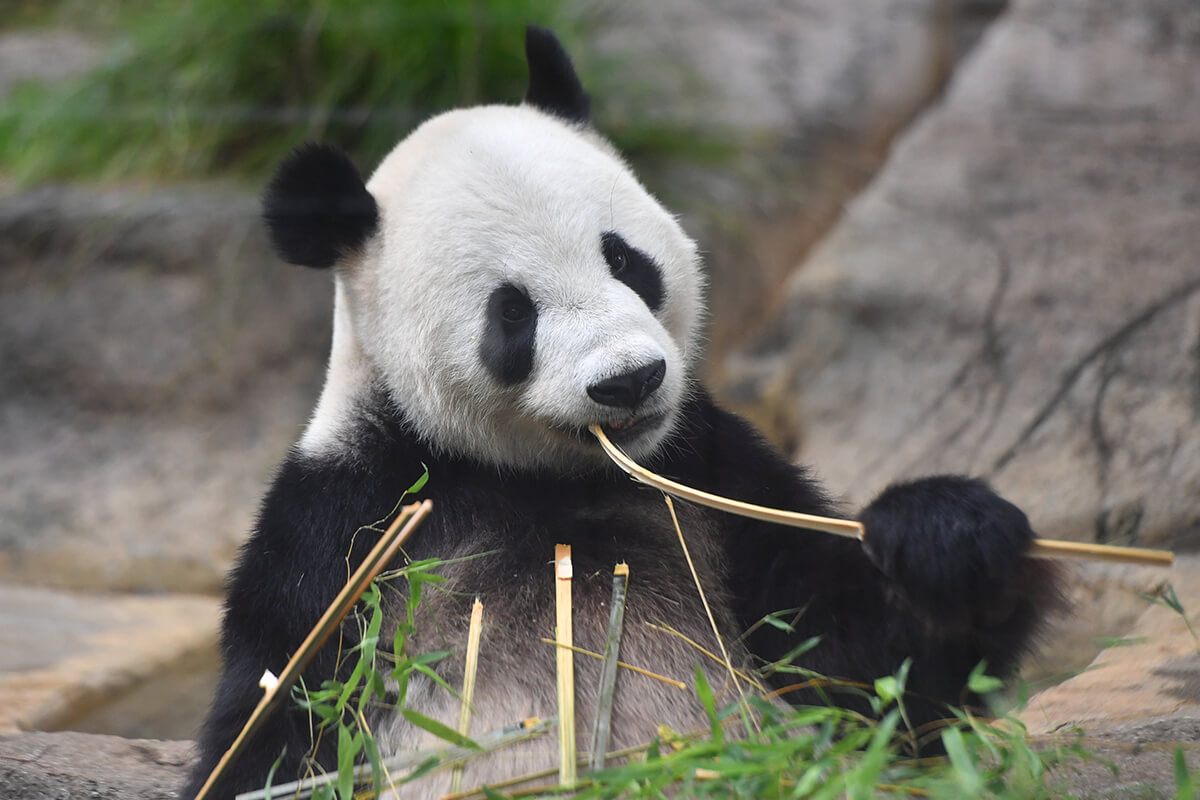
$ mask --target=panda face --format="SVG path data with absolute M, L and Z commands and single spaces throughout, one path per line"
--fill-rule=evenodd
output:
M 431 120 L 408 137 L 385 159 L 366 186 L 378 207 L 378 226 L 356 254 L 337 263 L 340 327 L 355 338 L 362 357 L 419 434 L 439 452 L 462 455 L 504 467 L 565 469 L 602 456 L 586 426 L 599 422 L 637 458 L 651 454 L 669 432 L 683 402 L 698 345 L 702 283 L 695 246 L 601 138 L 532 108 L 493 106 L 451 112 Z

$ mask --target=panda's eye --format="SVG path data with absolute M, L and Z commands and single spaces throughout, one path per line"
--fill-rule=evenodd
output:
M 485 321 L 480 342 L 480 356 L 483 363 L 496 379 L 505 385 L 514 385 L 528 378 L 533 368 L 537 323 L 537 309 L 525 291 L 515 285 L 507 283 L 493 289 L 488 298 Z
M 603 235 L 601 240 L 602 252 L 613 276 L 621 279 L 622 274 L 630 267 L 630 258 L 626 243 L 619 235 L 610 232 Z
M 662 306 L 665 293 L 660 267 L 650 255 L 630 245 L 616 232 L 611 231 L 601 234 L 601 247 L 602 253 L 613 277 L 633 290 L 645 303 L 651 311 L 658 311 Z
M 528 319 L 530 315 L 531 310 L 527 301 L 522 302 L 518 301 L 510 300 L 504 303 L 501 310 L 501 316 L 504 321 L 508 323 L 519 323 Z
M 536 310 L 532 302 L 522 289 L 510 284 L 505 284 L 494 291 L 489 301 L 489 313 L 498 320 L 503 329 L 510 331 L 526 326 L 536 317 Z
M 612 253 L 608 260 L 612 273 L 616 276 L 624 272 L 628 265 L 628 255 L 623 245 L 619 245 Z

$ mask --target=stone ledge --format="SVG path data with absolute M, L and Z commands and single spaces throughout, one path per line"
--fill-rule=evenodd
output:
M 1042 734 L 1076 724 L 1093 734 L 1104 735 L 1125 741 L 1178 740 L 1200 740 L 1200 645 L 1190 634 L 1182 616 L 1161 605 L 1148 608 L 1124 637 L 1132 643 L 1103 650 L 1084 672 L 1033 697 L 1022 717 L 1032 733 Z M 1194 627 L 1200 627 L 1200 555 L 1180 556 L 1167 576 Z M 1181 722 L 1177 730 L 1163 724 L 1164 720 Z M 1181 721 L 1194 720 L 1190 727 Z
M 151 678 L 159 676 L 184 659 L 216 648 L 221 601 L 201 596 L 150 597 L 82 594 L 0 584 L 0 733 L 63 727 Z
M 194 756 L 193 743 L 181 741 L 133 740 L 110 736 L 62 732 L 58 733 L 30 733 L 0 737 L 0 796 L 8 800 L 76 800 L 81 797 L 93 800 L 172 800 L 176 798 Z

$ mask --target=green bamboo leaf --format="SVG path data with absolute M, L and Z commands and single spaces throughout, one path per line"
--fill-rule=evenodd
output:
M 413 669 L 427 676 L 437 684 L 456 697 L 459 697 L 458 692 L 451 687 L 443 678 L 434 671 L 423 664 L 415 663 Z
M 889 705 L 895 701 L 901 696 L 902 692 L 899 682 L 895 676 L 887 676 L 874 680 L 874 686 L 875 692 L 883 702 L 884 706 Z
M 423 463 L 421 464 L 424 469 L 423 474 L 406 490 L 405 494 L 415 494 L 421 490 L 427 483 L 429 476 L 429 471 L 427 466 Z
M 362 745 L 361 735 L 352 735 L 349 728 L 341 725 L 338 729 L 338 737 L 337 760 L 338 766 L 337 793 L 341 800 L 353 800 L 353 771 L 355 759 Z
M 357 661 L 350 677 L 345 684 L 342 692 L 335 704 L 335 712 L 340 715 L 342 713 L 354 692 L 358 687 L 362 680 L 365 669 L 364 661 L 360 659 Z
M 442 650 L 444 651 L 434 651 L 422 654 L 417 656 L 412 660 L 414 664 L 419 664 L 426 665 L 435 663 L 451 655 L 450 651 Z
M 440 722 L 411 709 L 401 709 L 400 713 L 410 723 L 443 740 L 459 746 L 474 749 L 481 749 L 479 745 L 471 739 Z
M 986 661 L 980 661 L 972 670 L 968 678 L 968 688 L 970 691 L 981 695 L 997 691 L 1003 688 L 1003 682 L 999 679 L 986 674 L 985 671 L 987 666 Z
M 764 617 L 764 623 L 785 632 L 792 633 L 794 629 L 792 625 L 785 621 L 774 616 Z
M 287 749 L 285 744 L 279 756 L 272 764 L 267 774 L 264 788 L 266 793 L 266 800 L 272 800 L 272 788 L 274 776 L 278 768 L 286 755 Z
M 365 736 L 363 739 L 363 748 L 366 754 L 367 760 L 371 767 L 372 777 L 372 784 L 377 794 L 383 785 L 383 775 L 382 760 L 376 740 L 371 736 Z
M 1197 796 L 1197 788 L 1186 763 L 1182 746 L 1177 746 L 1175 751 L 1174 762 L 1175 779 L 1177 787 L 1176 800 L 1194 800 Z
M 942 733 L 942 740 L 949 758 L 954 769 L 953 774 L 959 785 L 964 797 L 976 797 L 982 794 L 984 789 L 984 782 L 974 762 L 968 752 L 962 732 L 957 727 L 948 727 Z
M 715 699 L 711 689 L 700 667 L 696 665 L 695 672 L 695 690 L 710 720 L 713 741 L 717 743 L 723 743 L 723 731 L 719 721 L 715 705 Z

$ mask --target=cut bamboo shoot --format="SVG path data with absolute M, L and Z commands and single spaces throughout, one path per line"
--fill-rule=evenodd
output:
M 561 784 L 565 786 L 574 785 L 576 778 L 576 762 L 573 653 L 569 647 L 557 647 L 556 652 L 559 722 L 560 764 L 559 775 Z M 572 600 L 571 593 L 573 572 L 570 546 L 560 544 L 555 547 L 555 576 L 557 621 L 556 630 L 556 641 L 568 645 L 573 645 L 572 616 Z

